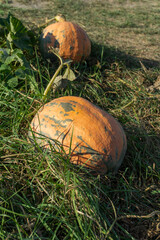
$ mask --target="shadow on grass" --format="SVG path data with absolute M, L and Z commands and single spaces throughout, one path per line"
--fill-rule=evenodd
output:
M 100 45 L 94 42 L 92 42 L 92 47 L 91 58 L 96 59 L 101 59 L 102 52 L 103 54 L 103 61 L 107 62 L 108 65 L 110 65 L 115 62 L 122 62 L 126 67 L 130 69 L 134 69 L 141 68 L 141 62 L 147 69 L 152 68 L 160 69 L 160 61 L 152 60 L 154 59 L 139 58 L 135 56 L 133 56 L 122 51 L 111 46 Z

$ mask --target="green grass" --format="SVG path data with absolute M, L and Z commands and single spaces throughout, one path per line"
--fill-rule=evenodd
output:
M 28 28 L 28 21 L 35 23 L 30 28 L 34 27 L 36 23 L 43 23 L 45 17 L 52 18 L 55 12 L 62 12 L 69 19 L 80 23 L 88 33 L 92 41 L 92 51 L 90 59 L 83 63 L 74 65 L 72 68 L 79 77 L 74 81 L 69 83 L 65 89 L 58 89 L 55 93 L 49 92 L 46 102 L 58 97 L 71 95 L 84 97 L 108 112 L 120 121 L 127 135 L 128 147 L 125 158 L 119 170 L 116 174 L 109 173 L 104 176 L 92 176 L 87 170 L 76 167 L 69 162 L 69 157 L 58 152 L 43 152 L 37 143 L 35 148 L 27 139 L 29 124 L 33 117 L 34 112 L 41 104 L 42 95 L 47 84 L 58 66 L 58 61 L 53 64 L 49 63 L 42 58 L 39 50 L 37 36 L 31 45 L 35 47 L 31 55 L 28 50 L 24 51 L 25 60 L 31 64 L 29 68 L 25 62 L 15 60 L 9 64 L 10 70 L 0 71 L 0 186 L 0 239 L 5 240 L 25 239 L 40 240 L 45 239 L 49 240 L 54 239 L 114 239 L 144 239 L 155 240 L 159 238 L 160 212 L 160 121 L 159 101 L 160 97 L 159 90 L 155 88 L 153 92 L 147 90 L 148 87 L 156 82 L 159 76 L 158 43 L 160 34 L 159 30 L 158 1 L 154 1 L 154 4 L 149 1 L 113 1 L 97 1 L 93 4 L 89 1 L 62 1 L 56 0 L 53 5 L 50 1 L 42 9 L 27 9 L 14 7 L 5 2 L 1 3 L 1 16 L 5 16 L 9 10 L 22 20 Z M 6 39 L 0 35 L 0 48 L 6 47 Z M 20 79 L 17 85 L 15 78 L 17 69 Z M 15 83 L 15 87 L 8 82 L 13 76 Z M 20 70 L 25 71 L 25 78 Z

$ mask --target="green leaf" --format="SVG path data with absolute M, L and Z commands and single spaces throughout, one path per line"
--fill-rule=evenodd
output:
M 3 63 L 0 67 L 0 72 L 5 71 L 9 71 L 7 70 L 11 71 L 11 70 L 10 66 L 4 63 L 4 65 Z
M 39 89 L 38 84 L 33 76 L 29 76 L 29 81 L 30 79 L 29 83 L 31 91 L 31 92 L 35 92 L 38 96 L 39 92 Z
M 16 55 L 12 55 L 6 58 L 8 59 L 5 60 L 5 64 L 9 65 L 10 63 L 14 62 L 18 62 L 22 65 L 20 66 L 23 66 L 23 59 L 22 59 Z
M 153 189 L 152 194 L 160 194 L 160 190 L 154 190 Z
M 9 79 L 7 83 L 9 84 L 7 85 L 11 88 L 13 88 L 17 87 L 18 83 L 18 78 L 16 77 L 12 77 L 14 78 Z
M 15 62 L 17 61 L 21 63 L 22 66 L 23 64 L 22 60 L 17 57 L 19 56 L 13 55 L 9 56 L 8 56 L 5 61 L 5 64 L 9 65 L 10 63 Z
M 24 35 L 19 38 L 13 39 L 13 42 L 16 47 L 22 49 L 22 50 L 26 50 L 33 51 L 33 49 L 30 43 L 30 40 L 28 36 L 26 35 Z
M 12 35 L 13 42 L 15 45 L 17 47 L 23 50 L 28 50 L 33 51 L 33 49 L 31 45 L 31 41 L 29 35 L 31 36 L 31 35 L 27 29 L 20 20 L 19 20 L 12 15 L 10 17 L 10 28 L 12 33 L 14 33 L 14 38 Z
M 11 42 L 14 40 L 14 34 L 11 32 L 9 32 L 6 38 L 7 38 L 8 41 Z
M 53 85 L 57 85 L 58 86 L 63 78 L 63 77 L 64 76 L 60 75 L 56 77 L 54 81 Z
M 25 68 L 21 67 L 23 68 L 19 68 L 15 71 L 15 75 L 19 78 L 17 79 L 25 79 L 26 77 L 26 75 Z
M 0 18 L 0 26 L 4 27 L 8 25 L 8 23 L 7 19 L 3 18 Z
M 65 78 L 65 80 L 62 75 L 60 75 L 56 77 L 53 84 L 53 91 L 54 93 L 57 89 L 61 88 L 65 88 L 67 85 L 68 81 L 69 80 Z
M 22 50 L 18 49 L 14 49 L 16 50 L 13 50 L 12 55 L 7 57 L 5 61 L 5 64 L 9 64 L 13 62 L 19 62 L 21 66 L 26 65 L 24 66 L 29 67 L 29 65 L 24 56 Z
M 20 20 L 15 17 L 10 13 L 9 12 L 8 18 L 10 25 L 10 31 L 15 34 L 17 35 L 18 34 L 22 34 L 27 33 L 27 29 L 26 28 Z
M 20 49 L 14 49 L 12 52 L 12 56 L 13 54 L 16 55 L 21 56 L 22 58 L 23 54 L 23 51 Z
M 75 74 L 74 73 L 70 68 L 71 67 L 67 67 L 67 68 L 63 76 L 63 79 L 66 79 L 70 81 L 74 81 L 76 78 Z
M 10 49 L 6 48 L 0 48 L 0 61 L 3 62 L 4 62 L 9 55 L 10 53 Z
M 22 22 L 11 14 L 9 12 L 8 18 L 4 20 L 3 18 L 2 23 L 2 24 L 6 24 L 8 32 L 7 33 L 7 37 L 8 42 L 14 44 L 18 48 L 22 49 L 23 50 L 28 50 L 32 52 L 33 50 L 33 48 L 31 42 L 31 38 L 33 38 L 33 34 L 31 34 L 31 31 L 30 31 L 24 26 Z M 11 45 L 10 47 L 12 48 Z
M 56 77 L 53 84 L 53 92 L 54 92 L 59 88 L 61 87 L 63 77 L 64 76 L 60 75 Z

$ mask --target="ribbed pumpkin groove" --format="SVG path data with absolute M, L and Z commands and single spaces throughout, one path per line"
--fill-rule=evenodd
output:
M 96 106 L 84 98 L 69 96 L 55 99 L 44 105 L 34 117 L 31 123 L 31 127 L 32 131 L 29 132 L 29 139 L 36 137 L 38 143 L 44 148 L 50 148 L 49 141 L 54 146 L 56 146 L 55 141 L 58 141 L 63 147 L 67 155 L 70 153 L 70 161 L 75 164 L 83 165 L 101 174 L 103 174 L 111 170 L 113 171 L 117 171 L 121 164 L 125 155 L 127 147 L 127 140 L 123 129 L 118 121 L 105 111 Z
M 74 62 L 79 62 L 85 59 L 90 55 L 91 49 L 91 43 L 87 34 L 86 33 L 78 24 L 70 22 L 64 20 L 62 21 L 51 24 L 44 29 L 40 37 L 40 48 L 42 53 L 45 58 L 49 58 L 52 59 L 54 55 L 54 54 L 49 52 L 51 46 L 52 47 L 59 50 L 58 54 L 64 59 L 71 60 Z

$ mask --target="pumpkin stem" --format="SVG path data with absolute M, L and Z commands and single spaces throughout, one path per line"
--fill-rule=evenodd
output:
M 60 14 L 58 14 L 58 15 L 50 19 L 46 19 L 45 21 L 46 22 L 40 25 L 38 25 L 38 28 L 41 28 L 45 26 L 54 20 L 56 20 L 58 22 L 62 22 L 66 21 L 66 19 L 64 15 Z
M 59 14 L 53 18 L 58 22 L 62 22 L 66 21 L 66 19 L 64 15 L 60 14 Z
M 63 63 L 61 63 L 56 71 L 51 79 L 44 92 L 44 94 L 42 98 L 43 102 L 45 100 L 48 93 L 55 79 L 56 78 L 63 67 Z
M 42 99 L 43 101 L 45 100 L 48 93 L 53 84 L 54 81 L 65 64 L 66 66 L 67 64 L 68 69 L 69 67 L 69 63 L 72 61 L 68 60 L 70 61 L 65 61 L 61 58 L 56 50 L 52 48 L 52 52 L 60 59 L 60 64 L 58 68 L 51 79 L 44 92 Z

